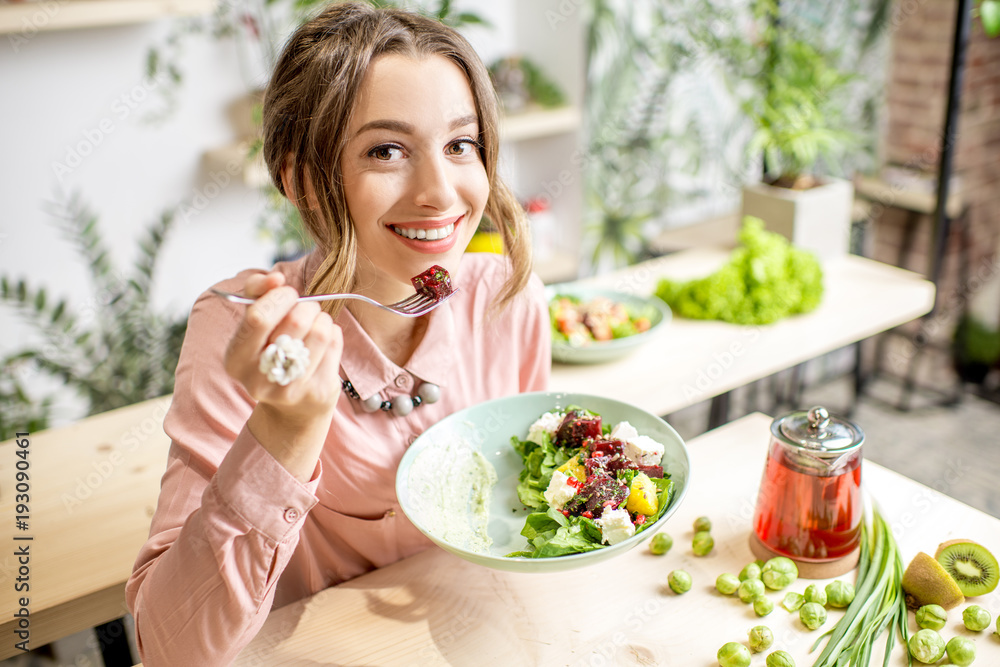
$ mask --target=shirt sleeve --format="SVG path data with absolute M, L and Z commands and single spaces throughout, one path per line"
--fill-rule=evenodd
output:
M 250 396 L 224 372 L 222 354 L 239 323 L 238 311 L 210 296 L 200 298 L 192 311 L 176 374 L 175 393 L 163 426 L 172 442 L 148 541 L 140 551 L 126 589 L 127 604 L 135 619 L 137 643 L 143 664 L 152 667 L 163 665 L 228 665 L 259 630 L 270 610 L 276 583 L 294 551 L 305 516 L 314 505 L 319 472 L 309 483 L 300 483 L 263 448 L 244 426 L 255 404 Z
M 525 312 L 525 321 L 521 329 L 524 333 L 522 348 L 520 374 L 520 392 L 547 391 L 551 369 L 551 325 L 543 283 L 537 275 L 533 274 L 524 292 L 526 301 Z

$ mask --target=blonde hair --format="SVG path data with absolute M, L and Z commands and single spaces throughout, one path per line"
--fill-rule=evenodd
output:
M 263 155 L 275 186 L 298 207 L 306 228 L 323 258 L 308 287 L 309 293 L 350 291 L 354 286 L 358 256 L 357 239 L 342 186 L 340 163 L 347 140 L 347 129 L 366 74 L 374 59 L 387 53 L 418 57 L 440 54 L 458 65 L 468 77 L 479 120 L 479 149 L 491 189 L 484 212 L 500 232 L 511 266 L 497 306 L 504 307 L 526 286 L 531 270 L 530 240 L 524 210 L 498 174 L 499 141 L 499 105 L 486 68 L 470 44 L 454 30 L 430 18 L 394 8 L 376 8 L 364 3 L 334 3 L 300 26 L 287 43 L 266 90 L 263 105 Z M 282 176 L 289 154 L 293 156 L 288 193 Z M 306 203 L 307 179 L 316 195 L 318 210 Z

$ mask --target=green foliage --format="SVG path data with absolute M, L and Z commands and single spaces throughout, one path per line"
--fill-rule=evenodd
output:
M 978 15 L 980 19 L 987 36 L 993 38 L 1000 36 L 1000 0 L 980 0 L 978 6 L 974 11 L 974 15 Z
M 89 415 L 168 394 L 173 390 L 174 374 L 187 319 L 173 319 L 154 312 L 149 300 L 158 254 L 173 222 L 173 212 L 165 212 L 146 229 L 138 244 L 139 256 L 128 276 L 114 267 L 97 227 L 97 218 L 75 197 L 71 197 L 58 211 L 63 232 L 74 242 L 88 269 L 95 290 L 91 299 L 72 305 L 64 299 L 52 300 L 44 288 L 34 288 L 25 281 L 0 276 L 0 299 L 17 310 L 40 338 L 41 343 L 13 354 L 0 361 L 4 379 L 0 384 L 1 438 L 9 437 L 13 430 L 21 430 L 34 424 L 35 431 L 47 423 L 51 397 L 37 403 L 26 392 L 22 377 L 40 373 L 76 390 L 87 402 Z
M 762 32 L 766 58 L 759 80 L 763 95 L 749 101 L 743 106 L 756 128 L 746 149 L 751 156 L 764 153 L 769 178 L 793 181 L 797 176 L 812 173 L 820 158 L 826 158 L 830 164 L 835 164 L 838 157 L 858 142 L 855 133 L 849 130 L 844 115 L 843 94 L 852 77 L 838 70 L 833 64 L 835 57 L 796 37 L 789 30 L 779 27 L 778 7 L 774 0 L 758 0 L 756 7 L 758 18 L 764 27 Z
M 961 318 L 956 327 L 953 338 L 953 348 L 956 361 L 963 364 L 977 363 L 991 366 L 1000 361 L 1000 333 L 972 315 L 966 315 Z
M 782 235 L 765 231 L 761 219 L 746 216 L 739 236 L 740 244 L 721 268 L 709 276 L 689 281 L 660 280 L 655 294 L 669 304 L 677 315 L 694 319 L 715 319 L 737 324 L 758 325 L 768 324 L 793 314 L 809 312 L 818 306 L 823 296 L 822 270 L 816 258 L 811 253 L 792 246 Z

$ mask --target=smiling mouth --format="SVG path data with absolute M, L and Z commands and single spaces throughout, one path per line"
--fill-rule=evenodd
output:
M 444 239 L 451 235 L 455 229 L 455 224 L 452 223 L 443 227 L 426 229 L 406 228 L 395 226 L 391 227 L 394 233 L 400 236 L 413 240 L 419 240 L 434 241 Z

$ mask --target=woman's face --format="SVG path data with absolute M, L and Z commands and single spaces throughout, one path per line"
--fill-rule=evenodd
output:
M 479 125 L 473 96 L 464 72 L 448 58 L 436 55 L 418 59 L 392 54 L 376 58 L 366 75 L 355 112 L 348 128 L 348 141 L 341 165 L 347 204 L 354 222 L 360 249 L 358 287 L 400 291 L 392 283 L 410 288 L 410 279 L 436 263 L 455 274 L 463 253 L 477 227 L 489 194 L 488 178 L 478 150 Z

